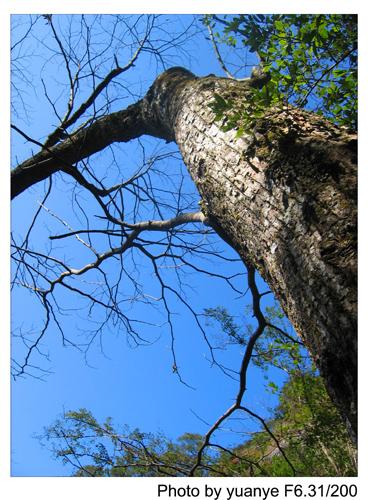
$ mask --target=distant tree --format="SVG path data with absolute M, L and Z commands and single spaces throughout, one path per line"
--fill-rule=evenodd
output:
M 356 453 L 337 410 L 331 403 L 321 379 L 312 371 L 306 372 L 294 370 L 280 392 L 280 402 L 273 418 L 266 422 L 267 431 L 258 432 L 242 444 L 235 447 L 224 447 L 213 444 L 207 452 L 195 474 L 201 476 L 352 476 L 356 475 Z M 110 419 L 100 425 L 88 410 L 82 409 L 76 412 L 68 412 L 44 431 L 43 440 L 50 443 L 55 457 L 62 462 L 73 466 L 73 475 L 98 477 L 103 476 L 188 476 L 203 439 L 201 435 L 186 433 L 173 442 L 162 435 L 145 434 L 138 430 L 130 431 L 126 428 L 120 433 L 112 424 Z
M 171 476 L 186 475 L 196 455 L 202 439 L 200 435 L 187 433 L 183 435 L 175 442 L 168 439 L 162 434 L 156 435 L 144 433 L 137 429 L 132 431 L 126 426 L 120 431 L 113 427 L 111 418 L 100 424 L 87 409 L 67 412 L 51 426 L 46 429 L 42 440 L 51 442 L 54 456 L 65 464 L 73 465 L 75 476 L 95 477 L 108 476 L 130 477 Z M 203 471 L 208 470 L 204 462 Z
M 249 441 L 232 449 L 233 454 L 241 458 L 247 458 L 261 465 L 263 473 L 252 467 L 252 475 L 287 476 L 295 475 L 300 476 L 353 476 L 357 475 L 356 451 L 351 444 L 349 437 L 338 413 L 328 397 L 321 379 L 314 372 L 304 373 L 295 370 L 280 391 L 280 404 L 276 410 L 274 418 L 267 423 L 296 470 L 296 475 L 285 460 L 269 433 L 263 431 L 255 434 Z M 249 470 L 239 458 L 233 458 L 224 451 L 218 461 L 217 466 L 231 475 L 249 475 Z

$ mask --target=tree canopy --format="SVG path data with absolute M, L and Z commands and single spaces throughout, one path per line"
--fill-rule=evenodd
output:
M 355 453 L 340 417 L 330 400 L 320 379 L 313 369 L 302 369 L 299 362 L 297 368 L 293 368 L 287 381 L 280 390 L 279 403 L 272 418 L 263 423 L 265 429 L 253 434 L 241 444 L 234 447 L 225 447 L 214 443 L 208 447 L 202 459 L 200 468 L 194 471 L 194 476 L 246 476 L 250 477 L 277 476 L 351 476 L 356 474 L 356 462 Z M 46 428 L 40 438 L 53 452 L 55 458 L 73 466 L 73 475 L 89 477 L 114 476 L 126 477 L 155 476 L 185 476 L 190 475 L 204 437 L 198 434 L 185 433 L 175 441 L 169 439 L 163 434 L 144 433 L 138 429 L 116 428 L 110 418 L 100 424 L 87 409 L 67 412 L 52 425 Z M 275 384 L 269 384 L 275 390 Z
M 357 15 L 333 14 L 331 15 L 272 15 L 206 16 L 205 21 L 211 34 L 214 43 L 224 43 L 232 47 L 245 47 L 252 53 L 257 54 L 261 70 L 268 76 L 268 84 L 259 89 L 255 88 L 252 105 L 260 114 L 265 107 L 285 101 L 300 107 L 305 107 L 332 120 L 337 124 L 356 129 L 357 125 Z

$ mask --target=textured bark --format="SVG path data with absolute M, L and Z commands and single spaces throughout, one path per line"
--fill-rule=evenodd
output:
M 270 112 L 267 117 L 257 120 L 251 132 L 238 140 L 234 131 L 222 133 L 209 106 L 215 93 L 234 101 L 246 99 L 248 84 L 214 77 L 198 79 L 187 72 L 174 69 L 160 76 L 148 95 L 150 109 L 155 113 L 150 123 L 159 122 L 167 139 L 174 138 L 180 149 L 185 163 L 202 197 L 202 207 L 211 224 L 226 241 L 237 251 L 244 261 L 252 263 L 272 289 L 297 332 L 301 336 L 317 364 L 329 392 L 347 422 L 351 434 L 355 438 L 357 429 L 356 392 L 357 359 L 356 206 L 356 136 L 344 129 L 340 129 L 316 115 L 293 108 Z
M 316 115 L 293 108 L 270 111 L 266 117 L 256 120 L 250 131 L 238 139 L 234 131 L 222 132 L 209 106 L 216 93 L 239 102 L 247 97 L 250 82 L 238 82 L 216 77 L 198 78 L 183 68 L 172 68 L 158 77 L 143 100 L 119 114 L 109 135 L 109 117 L 104 118 L 104 138 L 99 149 L 116 140 L 124 140 L 145 133 L 170 141 L 175 140 L 202 198 L 202 209 L 212 226 L 239 254 L 244 261 L 254 265 L 271 288 L 294 327 L 307 346 L 319 369 L 332 399 L 340 410 L 354 438 L 357 430 L 356 391 L 357 346 L 356 341 L 357 294 L 356 279 L 356 136 L 345 129 L 340 129 Z M 98 150 L 87 128 L 81 144 L 76 136 L 67 143 L 68 154 L 64 154 L 65 143 L 39 154 L 51 172 L 61 169 L 60 158 L 70 164 Z M 18 168 L 18 180 L 29 167 L 46 171 L 36 156 Z

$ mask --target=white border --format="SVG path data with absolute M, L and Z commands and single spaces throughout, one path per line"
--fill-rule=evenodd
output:
M 360 336 L 359 353 L 360 367 L 359 371 L 360 391 L 359 405 L 360 425 L 359 478 L 243 478 L 197 478 L 193 479 L 183 478 L 126 478 L 10 478 L 10 380 L 9 371 L 10 345 L 8 327 L 3 328 L 0 353 L 1 434 L 0 441 L 0 492 L 8 491 L 12 499 L 42 500 L 76 498 L 100 499 L 104 497 L 133 499 L 143 498 L 149 500 L 157 498 L 157 485 L 163 483 L 184 487 L 189 484 L 203 489 L 205 484 L 218 487 L 275 486 L 282 492 L 284 483 L 303 484 L 358 484 L 359 492 L 357 499 L 364 499 L 368 490 L 368 482 L 365 477 L 368 473 L 367 447 L 368 439 L 367 424 L 368 420 L 366 394 L 366 366 L 368 311 L 366 301 L 368 270 L 368 244 L 367 232 L 363 226 L 366 222 L 368 174 L 364 161 L 367 157 L 367 120 L 362 110 L 368 111 L 367 85 L 368 79 L 367 35 L 368 17 L 365 2 L 353 0 L 342 0 L 331 2 L 326 0 L 290 1 L 260 1 L 256 2 L 227 0 L 187 0 L 180 5 L 172 5 L 169 0 L 152 2 L 137 0 L 123 5 L 123 1 L 102 0 L 66 0 L 62 2 L 39 0 L 1 0 L 0 6 L 1 67 L 3 71 L 1 82 L 2 117 L 3 123 L 0 134 L 2 161 L 0 188 L 2 204 L 0 261 L 4 266 L 0 274 L 2 325 L 10 325 L 9 277 L 9 240 L 10 220 L 8 200 L 10 196 L 8 172 L 10 153 L 10 137 L 8 124 L 10 119 L 9 64 L 10 39 L 9 34 L 9 17 L 11 13 L 165 13 L 184 14 L 209 12 L 214 13 L 326 13 L 335 12 L 359 14 L 359 77 L 360 87 L 359 157 L 360 163 L 359 186 L 360 199 L 359 204 L 360 223 L 359 240 L 360 253 L 359 270 L 359 311 Z M 227 500 L 225 494 L 220 500 Z M 283 499 L 285 495 L 281 494 L 278 498 Z M 166 495 L 160 498 L 170 498 Z
M 149 1 L 145 0 L 138 0 L 126 3 L 120 0 L 75 0 L 67 0 L 63 2 L 39 0 L 2 0 L 2 8 L 14 13 L 54 13 L 80 13 L 91 14 L 124 13 L 128 14 L 141 13 L 172 14 L 215 13 L 270 13 L 274 12 L 281 13 L 329 13 L 333 12 L 350 13 L 362 12 L 362 2 L 355 0 L 336 0 L 332 3 L 327 0 L 312 0 L 296 2 L 292 0 L 284 0 L 276 2 L 271 0 L 248 1 L 232 0 L 186 0 L 180 4 L 166 0 Z

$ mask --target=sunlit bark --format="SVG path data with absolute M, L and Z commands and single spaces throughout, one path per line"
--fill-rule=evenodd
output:
M 202 197 L 202 209 L 209 223 L 239 254 L 244 261 L 257 269 L 273 291 L 298 334 L 302 337 L 323 377 L 330 395 L 346 420 L 352 436 L 356 437 L 356 326 L 357 304 L 356 279 L 356 136 L 345 129 L 340 129 L 319 116 L 291 107 L 271 111 L 254 122 L 250 130 L 237 139 L 235 130 L 223 132 L 209 105 L 216 93 L 236 103 L 246 99 L 249 83 L 214 77 L 198 78 L 182 68 L 174 68 L 159 76 L 143 100 L 122 111 L 105 117 L 63 142 L 42 151 L 16 168 L 12 175 L 13 197 L 60 169 L 71 174 L 75 163 L 116 141 L 126 142 L 141 135 L 147 134 L 177 143 L 185 163 Z

